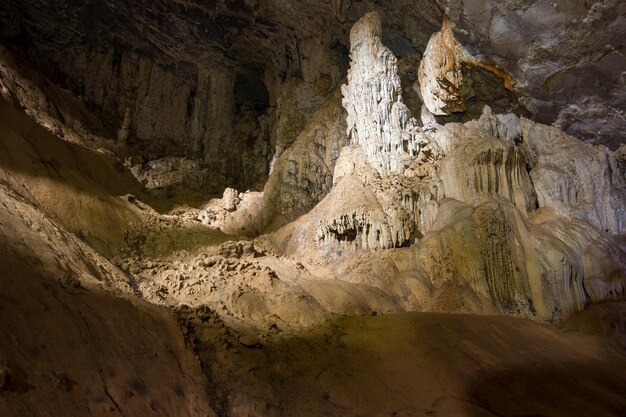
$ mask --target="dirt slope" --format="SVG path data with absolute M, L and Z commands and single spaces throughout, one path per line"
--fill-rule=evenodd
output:
M 458 315 L 431 313 L 405 313 L 397 315 L 344 317 L 334 320 L 323 328 L 296 335 L 267 338 L 252 348 L 237 346 L 221 362 L 212 366 L 213 374 L 225 382 L 223 396 L 229 399 L 231 416 L 464 416 L 471 417 L 518 416 L 626 416 L 626 355 L 612 344 L 611 339 L 564 331 L 522 319 L 492 316 Z M 203 344 L 201 329 L 194 334 Z
M 155 416 L 203 416 L 210 412 L 205 380 L 197 359 L 187 347 L 173 315 L 130 295 L 132 290 L 119 270 L 85 244 L 14 193 L 0 185 L 0 336 L 0 415 L 5 416 Z

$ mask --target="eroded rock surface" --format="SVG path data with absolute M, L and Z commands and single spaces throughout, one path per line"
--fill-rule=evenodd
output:
M 612 341 L 624 342 L 619 318 L 626 285 L 626 166 L 621 123 L 621 41 L 623 5 L 610 0 L 595 5 L 473 1 L 319 2 L 264 0 L 252 1 L 92 2 L 81 5 L 25 0 L 0 7 L 0 94 L 0 326 L 9 337 L 0 340 L 0 409 L 3 415 L 316 415 L 619 415 L 624 408 L 622 358 Z M 601 333 L 612 340 L 561 332 L 551 327 L 568 322 L 570 328 Z M 554 397 L 573 399 L 569 404 L 554 404 Z M 608 23 L 601 37 L 594 24 Z M 601 120 L 607 127 L 588 133 Z M 531 387 L 520 393 L 519 380 Z
M 447 18 L 445 18 L 442 29 L 430 38 L 419 67 L 419 86 L 424 104 L 433 115 L 449 115 L 454 112 L 464 112 L 467 108 L 467 100 L 472 97 L 473 93 L 467 66 L 468 54 L 455 38 Z
M 592 143 L 602 143 L 615 150 L 624 140 L 624 80 L 623 76 L 625 40 L 624 18 L 626 11 L 624 3 L 616 0 L 585 2 L 559 2 L 541 1 L 521 2 L 512 0 L 495 3 L 488 1 L 447 1 L 442 4 L 460 42 L 467 47 L 478 60 L 489 62 L 510 75 L 526 106 L 538 121 L 545 124 L 554 123 L 569 134 Z

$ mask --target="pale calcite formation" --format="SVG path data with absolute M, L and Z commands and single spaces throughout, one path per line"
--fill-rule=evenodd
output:
M 420 154 L 404 154 L 402 170 L 385 169 L 381 161 L 393 161 L 398 148 L 373 147 L 384 137 L 375 128 L 380 125 L 379 101 L 370 98 L 391 92 L 399 95 L 399 84 L 394 84 L 396 66 L 379 47 L 380 25 L 375 16 L 366 15 L 352 31 L 352 78 L 344 89 L 344 105 L 348 113 L 348 131 L 354 145 L 343 149 L 335 167 L 334 185 L 329 195 L 299 223 L 317 226 L 314 234 L 305 231 L 295 234 L 291 227 L 277 234 L 278 239 L 287 236 L 284 249 L 291 254 L 303 254 L 299 248 L 312 246 L 313 250 L 304 255 L 309 262 L 336 265 L 332 271 L 343 271 L 344 280 L 362 282 L 364 272 L 382 277 L 368 279 L 368 285 L 401 294 L 402 304 L 425 310 L 496 312 L 558 322 L 594 302 L 623 298 L 626 276 L 623 253 L 611 235 L 623 231 L 624 193 L 624 173 L 616 155 L 604 148 L 585 144 L 554 129 L 511 114 L 496 115 L 486 106 L 480 119 L 464 123 L 432 124 L 426 133 L 415 129 L 415 137 L 420 138 Z M 403 256 L 395 255 L 392 262 L 366 260 L 357 254 L 373 250 L 409 246 Z M 330 260 L 335 251 L 352 253 L 356 260 Z M 371 77 L 380 81 L 382 94 L 372 89 Z M 359 108 L 350 97 L 364 99 Z M 396 269 L 397 276 L 390 280 L 388 271 Z M 362 131 L 375 133 L 363 137 Z
M 622 163 L 616 152 L 612 152 L 604 146 L 595 146 L 581 142 L 556 128 L 535 123 L 527 119 L 521 119 L 520 124 L 523 139 L 533 166 L 530 174 L 537 191 L 539 207 L 547 207 L 563 215 L 584 220 L 599 229 L 614 234 L 626 233 L 626 196 L 624 189 L 626 183 Z
M 382 173 L 402 172 L 411 159 L 418 155 L 423 141 L 415 120 L 407 107 L 402 101 L 402 90 L 398 74 L 397 59 L 393 54 L 381 41 L 382 29 L 380 19 L 376 13 L 368 13 L 353 26 L 350 35 L 350 49 L 351 65 L 348 75 L 348 84 L 342 87 L 343 105 L 347 112 L 347 130 L 350 143 L 361 145 L 374 167 Z
M 499 122 L 487 106 L 480 121 L 454 126 L 453 131 L 457 144 L 442 161 L 440 174 L 444 187 L 444 196 L 475 205 L 486 195 L 507 200 L 514 203 L 526 216 L 537 207 L 537 199 L 532 181 L 527 168 L 526 151 L 507 137 L 505 128 L 501 127 L 498 131 Z M 492 123 L 496 125 L 492 130 Z
M 547 212 L 537 214 L 528 219 L 512 203 L 487 197 L 477 208 L 452 200 L 444 200 L 433 232 L 424 237 L 416 249 L 417 264 L 426 271 L 432 286 L 432 294 L 443 294 L 429 299 L 430 308 L 440 309 L 450 305 L 458 297 L 475 302 L 480 310 L 494 308 L 498 313 L 519 315 L 539 320 L 556 321 L 567 318 L 590 303 L 621 298 L 624 294 L 626 266 L 621 258 L 622 253 L 613 240 L 583 221 L 569 219 Z M 459 289 L 456 295 L 448 293 L 451 286 Z
M 332 191 L 320 205 L 333 212 L 332 216 L 319 216 L 316 239 L 319 244 L 349 244 L 365 249 L 391 248 L 409 245 L 426 230 L 434 217 L 433 201 L 438 199 L 434 165 L 441 155 L 438 146 L 424 134 L 402 100 L 402 92 L 396 57 L 382 42 L 382 26 L 377 13 L 367 13 L 351 30 L 351 64 L 348 74 L 348 84 L 342 86 L 343 105 L 346 110 L 348 139 L 352 146 L 343 149 L 335 167 Z M 315 209 L 316 213 L 322 213 L 322 209 Z
M 347 143 L 345 132 L 345 115 L 340 103 L 340 92 L 338 87 L 312 116 L 290 147 L 275 158 L 270 176 L 264 188 L 263 215 L 264 225 L 272 228 L 282 226 L 308 212 L 327 195 L 333 185 L 333 171 L 341 150 Z
M 443 209 L 449 202 L 442 200 L 437 220 L 431 234 L 425 237 L 417 250 L 420 261 L 439 284 L 460 278 L 479 299 L 490 300 L 500 312 L 525 315 L 544 320 L 559 320 L 581 310 L 590 303 L 623 297 L 626 280 L 626 267 L 621 249 L 612 234 L 623 233 L 623 221 L 625 206 L 624 173 L 615 154 L 603 147 L 585 144 L 551 127 L 508 115 L 495 115 L 486 107 L 481 119 L 464 124 L 448 124 L 434 135 L 447 153 L 441 163 L 440 177 L 444 196 L 463 203 L 464 209 Z
M 492 188 L 475 195 L 492 195 L 495 188 L 498 200 L 507 200 L 516 206 L 508 212 L 520 214 L 504 216 L 514 226 L 509 233 L 490 233 L 485 236 L 507 235 L 518 241 L 512 248 L 513 262 L 485 262 L 486 270 L 497 268 L 499 276 L 506 277 L 513 271 L 529 283 L 528 291 L 519 293 L 529 301 L 527 312 L 530 316 L 551 320 L 558 320 L 584 308 L 588 303 L 623 297 L 626 271 L 619 245 L 607 233 L 622 233 L 621 225 L 624 209 L 623 171 L 618 168 L 616 157 L 603 147 L 587 145 L 555 129 L 521 118 L 518 127 L 512 126 L 509 119 L 509 127 L 520 132 L 520 145 L 507 144 L 527 159 L 524 165 L 508 164 L 492 164 L 483 177 Z M 501 121 L 508 119 L 491 115 L 487 110 L 478 123 L 485 133 L 500 137 L 500 141 L 507 142 Z M 457 193 L 475 184 L 476 175 L 463 175 L 462 169 L 458 174 L 445 177 L 446 193 Z M 467 148 L 463 145 L 468 141 L 480 147 L 482 140 L 469 129 L 469 136 L 444 159 L 442 166 Z M 512 178 L 518 178 L 513 197 L 507 184 Z M 501 310 L 514 301 L 509 297 L 507 303 L 496 301 Z M 507 278 L 496 281 L 499 286 L 507 284 Z M 498 169 L 503 169 L 502 174 L 492 177 Z M 468 165 L 475 167 L 479 164 L 470 160 Z M 442 174 L 451 173 L 442 169 Z M 500 295 L 493 300 L 502 299 Z
M 422 310 L 449 311 L 490 311 L 549 321 L 562 321 L 591 303 L 623 298 L 626 285 L 626 264 L 617 239 L 574 210 L 563 212 L 558 205 L 553 208 L 541 204 L 537 196 L 542 186 L 534 182 L 533 170 L 542 168 L 532 150 L 533 140 L 525 132 L 550 128 L 522 119 L 493 115 L 487 107 L 481 119 L 464 125 L 446 126 L 455 137 L 438 170 L 440 192 L 435 199 L 436 208 L 430 215 L 434 217 L 423 239 L 411 242 L 411 248 L 397 255 L 392 265 L 398 271 L 395 280 L 380 278 L 369 283 L 389 291 L 401 291 L 403 303 Z M 316 256 L 325 259 L 328 242 L 337 241 L 341 251 L 371 250 L 381 246 L 371 236 L 384 236 L 386 248 L 398 242 L 398 236 L 385 231 L 402 230 L 402 223 L 385 212 L 382 217 L 375 184 L 382 179 L 360 158 L 357 148 L 342 155 L 336 167 L 336 184 L 328 197 L 310 214 L 324 224 L 317 230 L 317 242 L 324 244 Z M 597 152 L 604 155 L 604 147 L 588 147 L 578 141 L 570 142 L 565 135 L 556 135 L 557 140 L 576 153 L 580 164 L 573 171 L 571 185 L 592 173 L 610 171 L 611 153 L 603 164 L 597 161 Z M 390 268 L 381 260 L 369 262 L 353 254 L 358 260 L 344 261 L 346 280 L 361 281 L 365 270 L 370 274 L 385 276 Z M 620 179 L 623 174 L 615 164 L 614 179 L 600 179 L 599 195 L 624 196 L 624 188 Z M 597 198 L 598 208 L 590 211 L 606 218 L 619 215 L 624 206 L 603 205 L 607 198 Z M 523 142 L 516 144 L 510 138 L 511 132 L 521 132 Z M 295 246 L 306 245 L 306 239 L 293 242 Z M 395 184 L 395 189 L 401 195 L 406 190 Z M 355 173 L 360 173 L 361 182 L 354 181 Z M 580 193 L 573 187 L 566 193 Z M 409 226 L 415 218 L 408 217 Z
M 410 242 L 411 237 L 416 231 L 415 222 L 412 214 L 413 208 L 412 201 L 405 206 L 401 206 L 404 199 L 403 194 L 391 195 L 382 191 L 381 182 L 385 178 L 370 166 L 362 148 L 354 146 L 343 149 L 336 168 L 336 182 L 330 194 L 311 213 L 319 219 L 316 231 L 316 241 L 322 245 L 350 245 L 365 249 L 390 248 L 404 246 Z M 341 176 L 337 178 L 337 171 L 341 171 Z M 408 188 L 409 196 L 414 196 Z
M 444 18 L 441 30 L 432 35 L 425 50 L 418 72 L 420 93 L 425 106 L 433 115 L 449 115 L 455 112 L 464 112 L 467 107 L 467 99 L 473 96 L 472 84 L 465 65 L 469 57 L 462 45 L 456 41 L 448 20 Z
M 437 207 L 435 202 L 439 195 L 439 182 L 435 175 L 439 148 L 427 146 L 432 152 L 426 159 L 415 159 L 402 175 L 382 174 L 373 168 L 363 148 L 357 145 L 343 148 L 335 168 L 334 185 L 329 194 L 310 214 L 318 220 L 316 239 L 319 245 L 353 245 L 362 249 L 396 248 L 409 245 L 426 232 L 434 219 Z

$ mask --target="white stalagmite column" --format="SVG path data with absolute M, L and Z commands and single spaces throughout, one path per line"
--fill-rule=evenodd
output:
M 347 132 L 352 144 L 360 144 L 374 167 L 381 173 L 401 173 L 410 159 L 419 153 L 420 145 L 420 132 L 416 122 L 406 105 L 402 101 L 402 92 L 396 57 L 382 42 L 382 26 L 379 16 L 373 12 L 367 14 L 353 26 L 350 37 L 351 47 L 350 51 L 351 65 L 348 74 L 348 84 L 342 86 L 343 105 L 347 112 Z

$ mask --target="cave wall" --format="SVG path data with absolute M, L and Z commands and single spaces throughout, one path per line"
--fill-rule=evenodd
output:
M 337 377 L 310 367 L 329 366 L 311 362 L 310 341 L 290 335 L 325 322 L 334 329 L 320 336 L 323 353 L 342 338 L 343 329 L 328 319 L 335 315 L 385 315 L 410 311 L 507 315 L 557 324 L 592 304 L 625 299 L 626 290 L 625 235 L 626 171 L 621 114 L 623 84 L 620 40 L 623 5 L 614 1 L 575 3 L 456 1 L 289 1 L 272 0 L 43 2 L 0 2 L 0 114 L 0 291 L 3 332 L 12 336 L 0 341 L 0 412 L 11 415 L 87 414 L 96 415 L 207 415 L 283 413 L 297 387 L 283 385 L 304 368 L 318 377 L 315 388 L 329 410 L 327 399 L 346 389 L 327 385 Z M 198 208 L 185 198 L 159 213 L 154 190 L 190 192 L 192 183 L 200 192 Z M 292 365 L 267 367 L 268 362 L 287 352 Z M 443 314 L 435 324 L 458 339 Z M 406 321 L 388 328 L 397 335 L 406 334 Z M 362 330 L 376 322 L 360 318 L 352 322 Z M 504 322 L 495 316 L 488 334 Z M 286 346 L 270 344 L 286 334 Z
M 537 301 L 538 275 L 557 276 L 551 283 L 567 281 L 565 272 L 553 273 L 556 256 L 543 261 L 542 268 L 526 271 L 522 255 L 499 251 L 498 237 L 504 246 L 530 245 L 534 238 L 524 223 L 545 210 L 570 222 L 583 221 L 600 232 L 566 253 L 570 254 L 605 245 L 590 243 L 623 233 L 623 157 L 606 147 L 586 145 L 554 128 L 537 123 L 537 107 L 529 104 L 541 99 L 518 56 L 502 53 L 503 39 L 483 39 L 484 32 L 470 32 L 482 3 L 449 2 L 443 5 L 427 1 L 388 4 L 380 2 L 268 2 L 219 2 L 208 4 L 102 2 L 83 7 L 63 4 L 56 10 L 36 1 L 13 4 L 1 13 L 7 24 L 2 34 L 6 53 L 16 58 L 2 66 L 2 93 L 63 133 L 75 126 L 74 141 L 92 135 L 95 146 L 106 148 L 154 188 L 166 188 L 175 170 L 200 170 L 211 182 L 197 181 L 203 197 L 223 193 L 223 199 L 193 213 L 195 219 L 239 237 L 277 231 L 281 241 L 285 227 L 293 232 L 287 242 L 279 242 L 280 251 L 299 257 L 304 246 L 327 263 L 347 250 L 354 253 L 419 246 L 422 238 L 438 242 L 432 257 L 447 260 L 449 236 L 427 237 L 456 217 L 443 209 L 451 199 L 462 203 L 460 223 L 471 229 L 468 251 L 483 261 L 471 265 L 483 270 L 479 286 L 465 267 L 449 268 L 459 273 L 439 280 L 441 264 L 430 264 L 429 281 L 441 286 L 461 283 L 500 309 L 529 297 Z M 592 300 L 607 299 L 610 290 L 621 294 L 621 264 L 610 259 L 609 266 L 592 264 L 586 270 L 603 271 L 588 282 L 600 296 L 576 295 L 563 302 L 568 313 Z M 543 51 L 560 65 L 568 57 L 540 36 L 553 34 L 544 27 L 534 27 L 525 32 L 534 43 L 525 52 Z M 543 2 L 526 5 L 509 2 L 486 6 L 494 20 L 509 28 L 509 21 L 496 16 L 539 12 Z M 494 287 L 494 259 L 513 267 L 500 268 L 510 282 L 503 291 Z M 562 105 L 582 98 L 565 92 L 549 96 Z M 613 146 L 621 140 L 618 132 L 607 141 L 598 134 L 587 140 Z M 584 10 L 574 6 L 556 12 L 560 20 Z M 619 89 L 621 81 L 594 74 L 598 81 Z M 478 209 L 493 199 L 508 209 Z M 576 265 L 573 281 L 585 282 L 586 273 Z M 615 272 L 617 285 L 607 284 L 601 275 Z M 536 59 L 532 64 L 545 69 L 553 61 Z M 564 31 L 553 39 L 588 35 Z M 524 315 L 540 309 L 526 300 Z M 87 18 L 95 9 L 109 20 Z M 303 230 L 295 232 L 290 222 L 300 219 Z M 619 5 L 607 2 L 605 9 L 619 13 Z M 241 193 L 227 186 L 264 193 Z M 504 239 L 516 230 L 519 240 Z M 542 309 L 541 318 L 550 318 L 549 309 Z
M 445 1 L 440 3 L 453 24 L 456 37 L 478 58 L 507 71 L 515 81 L 515 89 L 519 92 L 526 107 L 541 123 L 554 124 L 573 136 L 594 143 L 602 143 L 615 150 L 625 139 L 623 69 L 626 64 L 624 56 L 626 49 L 626 5 L 620 1 L 539 1 L 525 2 L 512 0 L 495 2 L 487 1 Z
M 529 2 L 447 1 L 440 4 L 429 1 L 400 1 L 391 6 L 379 1 L 331 1 L 286 3 L 271 0 L 257 1 L 169 2 L 123 2 L 106 1 L 80 5 L 64 2 L 52 4 L 37 0 L 6 2 L 1 13 L 3 43 L 18 45 L 64 88 L 68 88 L 95 107 L 99 116 L 111 120 L 114 130 L 124 136 L 127 127 L 141 139 L 158 130 L 163 139 L 185 148 L 181 152 L 197 152 L 213 131 L 210 122 L 205 132 L 199 120 L 205 111 L 203 92 L 205 73 L 225 74 L 253 72 L 257 80 L 263 80 L 269 92 L 270 104 L 276 105 L 276 125 L 271 142 L 278 154 L 295 139 L 307 116 L 311 114 L 340 80 L 346 68 L 350 26 L 369 11 L 378 11 L 385 26 L 383 41 L 398 58 L 422 55 L 432 34 L 440 28 L 443 14 L 447 15 L 455 35 L 473 56 L 514 81 L 512 87 L 521 97 L 526 109 L 544 123 L 553 123 L 577 137 L 616 148 L 623 139 L 623 83 L 624 5 L 618 1 L 560 2 L 537 1 Z M 123 122 L 127 114 L 133 119 L 133 107 L 148 113 L 127 126 Z M 96 73 L 111 88 L 110 95 L 95 86 Z M 148 110 L 157 103 L 169 111 Z M 151 76 L 157 81 L 151 87 L 144 85 Z M 165 87 L 176 87 L 176 94 L 170 95 Z
M 203 161 L 219 179 L 212 182 L 242 189 L 262 187 L 268 174 L 272 157 L 281 153 L 293 143 L 302 130 L 309 115 L 317 109 L 341 79 L 345 52 L 337 39 L 341 29 L 320 35 L 313 30 L 297 30 L 286 17 L 302 21 L 309 10 L 301 10 L 272 3 L 216 2 L 212 5 L 202 4 L 157 3 L 148 5 L 107 2 L 80 6 L 67 4 L 54 7 L 36 1 L 31 3 L 9 4 L 3 11 L 2 19 L 6 22 L 2 35 L 11 52 L 23 59 L 22 63 L 46 73 L 50 85 L 71 93 L 102 126 L 86 117 L 68 115 L 81 134 L 89 133 L 129 145 L 136 158 L 130 164 L 143 163 L 168 156 L 188 157 Z M 317 25 L 325 25 L 326 15 L 313 16 Z M 64 107 L 62 103 L 50 98 L 51 107 Z M 329 5 L 320 5 L 312 8 L 325 10 Z M 162 27 L 165 22 L 171 23 L 165 31 Z M 201 28 L 189 27 L 195 21 Z M 280 14 L 280 21 L 269 20 Z M 114 152 L 125 158 L 125 151 Z M 142 31 L 152 33 L 146 39 Z

